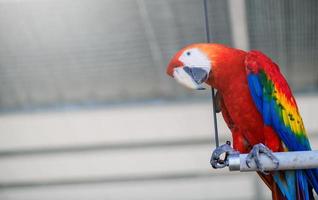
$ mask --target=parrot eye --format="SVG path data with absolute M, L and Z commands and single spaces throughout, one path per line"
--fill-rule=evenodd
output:
M 191 52 L 187 52 L 186 55 L 190 56 L 191 54 Z

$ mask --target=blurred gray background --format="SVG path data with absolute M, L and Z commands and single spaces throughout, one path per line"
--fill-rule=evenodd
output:
M 214 146 L 212 134 L 213 126 L 210 91 L 188 91 L 165 75 L 165 68 L 173 54 L 185 45 L 205 41 L 203 1 L 199 0 L 27 0 L 0 0 L 0 200 L 49 200 L 151 199 L 270 199 L 267 188 L 254 173 L 237 173 L 210 169 L 209 162 L 210 153 Z M 269 55 L 281 68 L 295 93 L 313 148 L 318 149 L 317 99 L 318 79 L 318 2 L 314 0 L 301 1 L 293 0 L 270 1 L 234 0 L 208 0 L 208 12 L 212 41 L 247 50 L 258 49 Z M 221 143 L 231 138 L 229 132 L 219 115 Z

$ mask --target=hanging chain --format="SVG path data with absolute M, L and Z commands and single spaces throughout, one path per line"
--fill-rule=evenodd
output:
M 213 113 L 214 125 L 215 137 L 215 141 L 216 147 L 219 147 L 218 127 L 217 123 L 216 108 L 216 104 L 215 91 L 213 87 L 211 87 L 212 96 L 213 108 Z M 209 44 L 210 42 L 210 32 L 209 28 L 208 15 L 207 0 L 204 0 L 204 11 L 205 21 L 206 39 Z

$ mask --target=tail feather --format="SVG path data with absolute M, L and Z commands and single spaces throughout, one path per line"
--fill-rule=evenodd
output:
M 272 175 L 266 175 L 259 172 L 257 172 L 260 177 L 272 192 L 272 199 L 275 200 L 286 200 L 282 194 L 278 186 L 274 180 Z
M 272 192 L 272 200 L 310 200 L 314 199 L 312 189 L 313 191 L 313 187 L 317 193 L 316 189 L 318 185 L 318 169 L 311 169 L 309 170 L 305 170 L 283 171 L 278 171 L 274 172 L 269 175 L 266 175 L 259 173 L 258 174 Z
M 309 170 L 305 170 L 305 172 L 307 176 L 307 178 L 311 186 L 312 187 L 313 187 L 317 195 L 318 193 L 318 169 L 307 169 Z
M 286 200 L 286 199 L 281 192 L 278 186 L 275 182 L 273 182 L 271 190 L 272 192 L 272 200 Z
M 268 187 L 270 189 L 271 189 L 273 181 L 273 177 L 270 175 L 266 175 L 259 172 L 257 172 L 259 176 Z
M 278 186 L 282 194 L 286 199 L 291 200 L 295 200 L 296 198 L 296 187 L 297 189 L 295 182 L 295 171 L 276 171 L 273 173 L 273 177 L 275 182 Z
M 307 178 L 304 170 L 296 170 L 296 180 L 297 194 L 297 198 L 306 200 L 310 200 L 314 198 L 311 196 L 309 191 L 312 190 L 312 187 L 309 187 L 308 184 Z

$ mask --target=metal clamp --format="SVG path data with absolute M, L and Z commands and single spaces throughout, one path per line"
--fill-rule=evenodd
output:
M 223 168 L 229 166 L 230 161 L 229 158 L 235 156 L 235 157 L 239 156 L 239 152 L 235 151 L 231 146 L 231 142 L 227 140 L 226 144 L 224 144 L 215 149 L 212 154 L 210 161 L 211 166 L 216 169 L 219 168 Z

